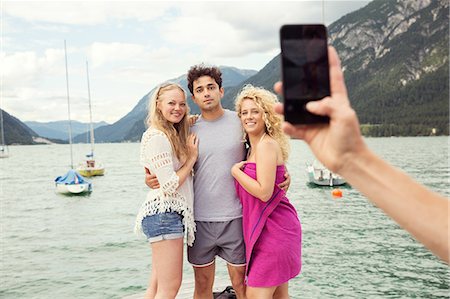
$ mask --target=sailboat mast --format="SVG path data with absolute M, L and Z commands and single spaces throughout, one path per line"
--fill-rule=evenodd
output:
M 90 121 L 90 133 L 91 151 L 92 159 L 94 159 L 94 142 L 95 144 L 94 131 L 92 117 L 91 97 L 90 90 L 89 72 L 88 67 L 88 61 L 86 61 L 86 67 L 87 79 L 88 95 L 89 103 Z
M 73 159 L 72 140 L 72 135 L 71 118 L 70 107 L 69 88 L 68 70 L 67 55 L 66 44 L 66 40 L 64 40 L 65 63 L 66 73 L 66 82 L 67 98 L 68 110 L 69 130 L 69 139 L 70 147 L 71 169 L 73 169 Z
M 325 3 L 324 5 L 325 0 L 322 0 L 322 22 L 325 26 L 325 11 L 324 13 L 325 9 L 324 10 Z
M 3 88 L 1 88 L 0 93 L 0 116 L 1 134 L 2 134 L 1 141 L 1 149 L 3 152 L 5 145 L 4 129 L 2 104 L 3 94 Z M 1 28 L 0 30 L 3 37 L 3 26 L 3 22 L 1 22 Z M 3 53 L 3 42 L 0 43 L 1 53 Z M 0 15 L 2 18 L 3 20 L 3 9 L 1 9 Z M 3 86 L 3 75 L 1 80 Z
M 1 138 L 1 143 L 2 149 L 5 145 L 4 128 L 3 117 L 3 111 L 1 107 L 2 107 L 1 102 L 1 98 L 0 101 L 0 117 L 1 133 L 2 137 Z

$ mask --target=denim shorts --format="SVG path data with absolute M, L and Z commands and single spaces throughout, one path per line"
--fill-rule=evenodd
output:
M 182 221 L 182 217 L 179 213 L 173 212 L 165 212 L 147 216 L 142 220 L 142 229 L 148 240 L 151 243 L 163 240 L 183 238 L 184 234 L 184 227 Z

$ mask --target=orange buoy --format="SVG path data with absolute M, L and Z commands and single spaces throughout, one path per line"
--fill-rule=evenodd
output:
M 340 189 L 336 188 L 337 189 L 333 189 L 331 193 L 333 197 L 338 198 L 342 197 L 343 196 L 343 192 Z

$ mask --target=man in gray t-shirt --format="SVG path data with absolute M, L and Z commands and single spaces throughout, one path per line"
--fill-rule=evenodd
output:
M 197 65 L 190 69 L 187 76 L 188 84 L 193 100 L 199 107 L 201 111 L 201 116 L 192 128 L 199 140 L 199 156 L 194 168 L 194 215 L 197 227 L 196 238 L 192 247 L 188 247 L 188 261 L 194 266 L 195 282 L 194 298 L 211 298 L 215 274 L 215 256 L 219 256 L 227 262 L 230 279 L 238 298 L 245 298 L 244 276 L 245 272 L 245 249 L 242 231 L 242 208 L 235 191 L 234 181 L 230 171 L 234 164 L 245 159 L 244 143 L 242 141 L 243 134 L 239 118 L 235 112 L 223 109 L 221 102 L 224 92 L 220 70 L 215 67 L 209 67 L 202 65 Z

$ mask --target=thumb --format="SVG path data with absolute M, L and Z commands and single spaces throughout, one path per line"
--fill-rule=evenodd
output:
M 281 103 L 276 103 L 274 107 L 275 112 L 279 114 L 283 114 L 284 109 L 284 105 Z
M 318 101 L 311 101 L 306 104 L 306 109 L 311 113 L 323 116 L 330 116 L 332 111 L 332 108 L 330 104 L 331 97 L 327 97 L 323 99 Z

